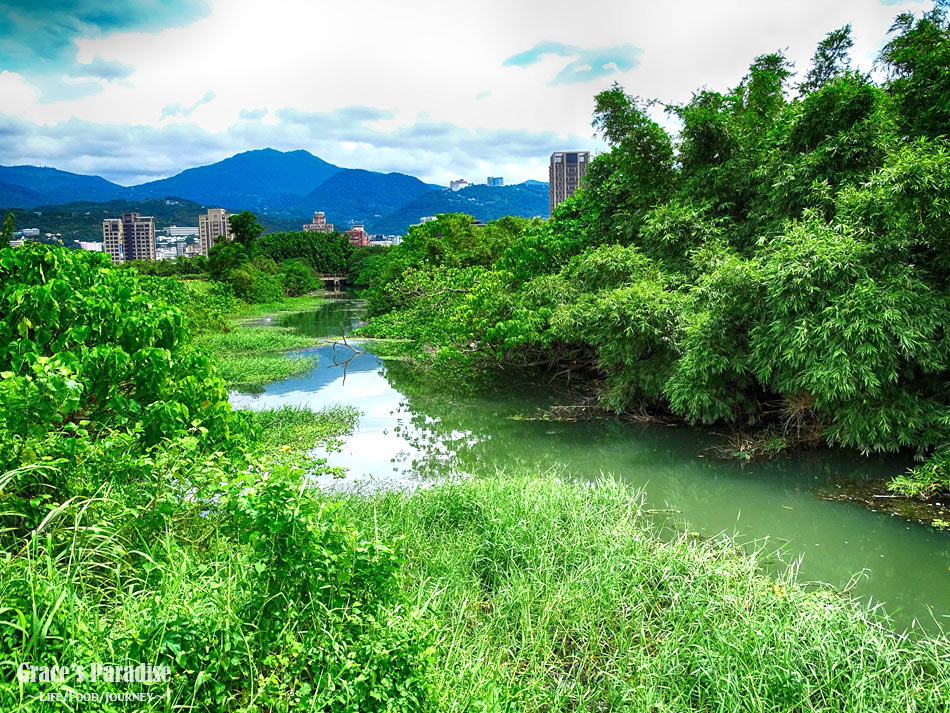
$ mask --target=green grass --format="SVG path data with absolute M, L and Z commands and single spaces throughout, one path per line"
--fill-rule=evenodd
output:
M 317 444 L 334 445 L 339 434 L 352 430 L 358 418 L 358 411 L 351 407 L 338 406 L 319 411 L 288 406 L 283 408 L 263 411 L 255 414 L 255 420 L 262 430 L 259 445 L 266 455 L 283 463 L 299 465 L 304 454 Z
M 310 295 L 295 297 L 285 297 L 278 302 L 250 304 L 241 303 L 239 307 L 229 316 L 237 320 L 248 320 L 276 314 L 284 314 L 314 310 L 326 301 L 323 297 Z
M 347 590 L 345 552 L 358 556 L 362 541 L 319 503 L 308 509 L 311 499 L 299 485 L 302 471 L 287 467 L 287 460 L 352 428 L 355 414 L 343 408 L 317 413 L 283 409 L 251 415 L 264 431 L 246 444 L 252 460 L 240 463 L 197 451 L 199 442 L 174 441 L 141 464 L 121 458 L 122 439 L 94 451 L 92 460 L 0 474 L 0 679 L 0 709 L 6 713 L 50 713 L 67 710 L 138 711 L 230 711 L 313 710 L 300 684 L 314 651 L 324 651 L 329 637 L 372 630 L 384 641 L 402 643 L 370 621 L 364 624 L 359 606 L 347 619 L 350 629 L 342 631 L 321 597 L 300 585 L 311 570 L 328 591 Z M 71 680 L 67 683 L 19 684 L 15 672 L 20 663 L 85 667 L 95 662 L 134 666 L 141 662 L 170 665 L 173 680 L 156 686 Z M 57 467 L 67 468 L 71 496 L 54 506 L 39 529 L 18 533 L 23 493 L 52 478 Z M 40 701 L 40 694 L 70 687 L 82 693 L 149 691 L 157 697 L 148 703 L 64 704 Z M 326 565 L 323 555 L 336 557 L 339 579 Z M 373 587 L 373 580 L 356 579 L 358 586 Z M 292 577 L 279 568 L 298 565 Z M 203 498 L 205 488 L 221 497 Z M 360 572 L 374 574 L 371 561 Z M 334 662 L 332 652 L 321 660 Z
M 270 327 L 238 327 L 232 331 L 223 333 L 210 333 L 199 336 L 195 341 L 198 346 L 214 356 L 220 371 L 229 388 L 240 388 L 251 391 L 267 383 L 284 379 L 306 372 L 315 366 L 317 359 L 309 357 L 288 357 L 286 352 L 318 345 L 319 340 L 299 334 L 290 328 Z
M 791 572 L 774 581 L 757 568 L 755 557 L 743 555 L 729 541 L 707 542 L 684 535 L 670 540 L 641 508 L 640 497 L 609 481 L 592 487 L 562 482 L 550 476 L 500 474 L 435 488 L 410 498 L 398 495 L 346 501 L 347 514 L 362 531 L 376 531 L 384 541 L 401 541 L 408 559 L 403 584 L 424 615 L 436 654 L 430 677 L 434 711 L 639 711 L 648 712 L 717 711 L 831 712 L 946 711 L 950 703 L 950 640 L 915 642 L 898 636 L 874 613 L 834 591 L 805 589 Z

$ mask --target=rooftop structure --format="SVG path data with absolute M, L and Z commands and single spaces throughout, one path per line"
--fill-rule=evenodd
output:
M 326 221 L 325 213 L 321 211 L 316 211 L 313 215 L 312 223 L 303 225 L 304 232 L 331 233 L 334 231 L 334 225 Z

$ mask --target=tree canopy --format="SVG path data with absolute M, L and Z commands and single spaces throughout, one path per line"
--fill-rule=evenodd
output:
M 890 75 L 882 85 L 850 69 L 850 26 L 833 31 L 821 42 L 803 82 L 793 88 L 791 63 L 779 52 L 756 57 L 740 84 L 723 92 L 704 88 L 683 104 L 664 107 L 683 123 L 678 136 L 669 135 L 652 117 L 658 103 L 629 95 L 617 84 L 597 95 L 593 123 L 611 148 L 591 163 L 581 191 L 557 207 L 551 220 L 473 228 L 464 216 L 448 216 L 412 230 L 404 243 L 372 264 L 371 333 L 415 338 L 431 347 L 418 352 L 440 360 L 545 363 L 560 373 L 578 371 L 599 376 L 602 402 L 616 410 L 651 408 L 693 423 L 721 423 L 763 429 L 773 444 L 823 442 L 870 451 L 909 450 L 932 458 L 912 475 L 894 481 L 900 491 L 921 496 L 950 490 L 946 461 L 950 440 L 950 341 L 950 150 L 946 138 L 950 107 L 950 29 L 943 5 L 919 17 L 901 14 L 879 59 Z

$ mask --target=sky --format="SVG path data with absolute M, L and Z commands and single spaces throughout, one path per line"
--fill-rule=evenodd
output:
M 488 176 L 503 176 L 509 184 L 529 179 L 546 180 L 549 154 L 557 150 L 604 150 L 591 127 L 594 94 L 618 81 L 629 93 L 670 103 L 686 102 L 697 89 L 724 90 L 738 84 L 754 57 L 782 49 L 803 74 L 817 43 L 828 32 L 850 22 L 853 29 L 855 66 L 869 72 L 897 13 L 930 10 L 932 0 L 704 0 L 544 0 L 471 0 L 467 2 L 347 0 L 0 0 L 0 165 L 31 164 L 102 176 L 125 186 L 164 177 L 250 149 L 305 150 L 343 167 L 407 173 L 443 186 L 456 177 L 483 184 Z M 658 109 L 656 118 L 675 131 L 675 124 Z

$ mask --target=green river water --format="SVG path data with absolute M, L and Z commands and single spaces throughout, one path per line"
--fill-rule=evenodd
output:
M 261 409 L 287 405 L 317 408 L 337 404 L 354 406 L 361 414 L 356 431 L 344 440 L 342 449 L 327 454 L 329 465 L 347 468 L 346 478 L 320 481 L 323 486 L 357 489 L 398 488 L 431 484 L 448 475 L 499 467 L 517 467 L 540 471 L 553 470 L 581 480 L 612 476 L 644 491 L 648 508 L 670 511 L 671 519 L 704 536 L 735 535 L 749 548 L 762 548 L 763 565 L 780 568 L 798 562 L 802 579 L 850 588 L 854 596 L 881 604 L 901 629 L 916 624 L 929 631 L 950 627 L 950 535 L 851 503 L 818 497 L 841 483 L 874 479 L 902 472 L 908 462 L 892 458 L 867 458 L 841 451 L 813 452 L 747 464 L 711 459 L 704 451 L 719 440 L 715 434 L 692 428 L 638 425 L 614 420 L 563 422 L 538 419 L 539 411 L 565 399 L 549 386 L 519 377 L 499 377 L 475 394 L 429 384 L 405 363 L 380 360 L 365 343 L 359 355 L 342 346 L 324 346 L 301 352 L 318 356 L 318 367 L 304 375 L 266 386 L 261 394 L 231 393 L 231 403 L 240 408 Z M 357 299 L 334 299 L 314 312 L 284 316 L 279 322 L 315 336 L 335 336 L 357 324 L 363 307 Z

